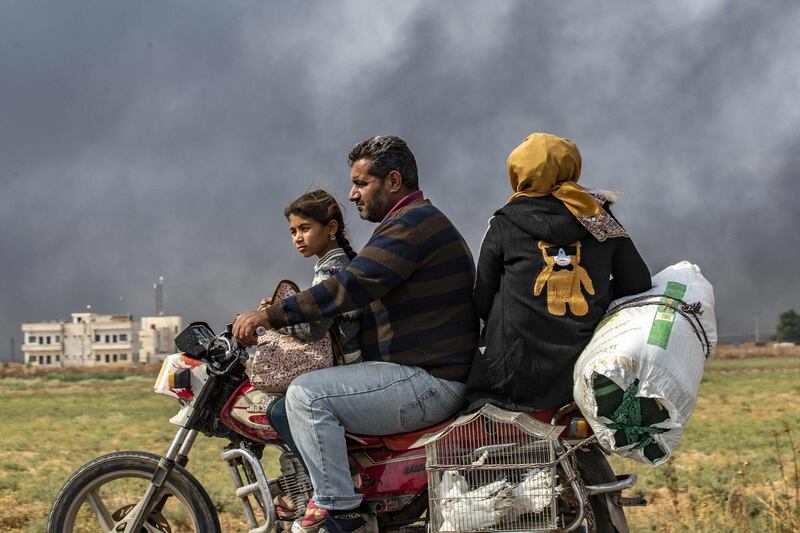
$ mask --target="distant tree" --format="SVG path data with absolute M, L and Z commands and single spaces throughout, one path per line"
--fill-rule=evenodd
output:
M 797 344 L 800 343 L 800 316 L 792 309 L 791 309 L 780 314 L 778 324 L 776 328 L 776 332 L 773 339 L 780 342 L 792 342 Z

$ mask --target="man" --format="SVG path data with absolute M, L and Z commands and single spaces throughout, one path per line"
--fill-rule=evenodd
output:
M 349 199 L 355 202 L 361 218 L 379 224 L 365 247 L 346 269 L 322 283 L 269 307 L 265 312 L 252 311 L 239 316 L 234 325 L 234 336 L 247 346 L 256 343 L 256 327 L 277 328 L 336 316 L 366 306 L 370 309 L 362 315 L 361 346 L 364 363 L 325 369 L 302 375 L 293 382 L 286 394 L 286 409 L 295 443 L 308 469 L 316 493 L 301 522 L 304 531 L 358 531 L 366 525 L 356 510 L 362 499 L 353 486 L 348 465 L 344 432 L 379 435 L 418 430 L 444 420 L 462 407 L 464 386 L 477 345 L 478 322 L 472 299 L 475 266 L 466 242 L 450 221 L 425 198 L 419 188 L 416 161 L 406 142 L 395 136 L 377 136 L 357 144 L 349 155 L 352 184 Z

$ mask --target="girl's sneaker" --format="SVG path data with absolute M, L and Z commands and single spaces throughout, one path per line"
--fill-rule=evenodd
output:
M 305 513 L 300 520 L 300 530 L 304 533 L 316 533 L 328 518 L 329 510 L 318 507 L 315 501 L 313 499 L 307 503 Z
M 281 495 L 277 495 L 273 500 L 278 520 L 287 521 L 293 520 L 297 518 L 297 513 L 293 503 L 288 497 Z

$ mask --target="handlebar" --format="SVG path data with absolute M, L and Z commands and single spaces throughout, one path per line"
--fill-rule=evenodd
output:
M 242 358 L 247 359 L 247 352 L 237 343 L 232 334 L 232 324 L 228 324 L 224 332 L 214 337 L 208 345 L 207 349 L 208 359 L 208 372 L 218 376 L 226 375 L 232 371 L 234 367 Z

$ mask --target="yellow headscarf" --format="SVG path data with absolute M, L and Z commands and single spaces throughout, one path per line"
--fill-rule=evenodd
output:
M 571 140 L 546 133 L 533 133 L 511 152 L 507 161 L 509 177 L 514 194 L 509 198 L 508 203 L 519 197 L 540 197 L 551 195 L 560 200 L 565 206 L 598 240 L 602 241 L 609 237 L 627 236 L 626 232 L 602 207 L 600 202 L 577 183 L 581 173 L 581 157 L 577 147 Z

